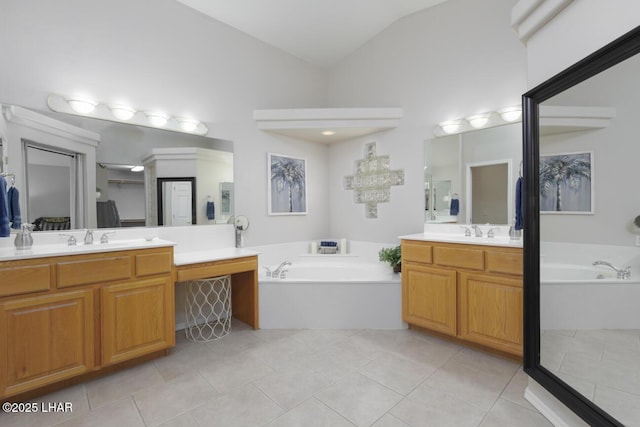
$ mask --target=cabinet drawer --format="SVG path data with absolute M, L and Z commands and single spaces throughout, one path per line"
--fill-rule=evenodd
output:
M 112 256 L 97 258 L 92 258 L 72 261 L 60 262 L 57 265 L 57 287 L 62 288 L 81 285 L 98 283 L 108 281 L 130 278 L 132 269 L 130 256 Z
M 0 268 L 0 297 L 12 295 L 16 295 L 47 290 L 51 288 L 51 266 L 47 263 L 39 263 L 41 264 L 23 265 L 17 265 L 4 267 Z
M 486 251 L 486 269 L 488 272 L 509 274 L 516 275 L 523 275 L 523 256 L 521 252 Z
M 172 269 L 172 256 L 171 252 L 164 252 L 160 253 L 151 253 L 135 255 L 135 266 L 136 276 L 139 277 L 147 276 L 157 274 L 170 273 Z
M 457 267 L 475 270 L 484 270 L 484 251 L 481 249 L 477 249 L 449 246 L 436 246 L 433 251 L 433 255 L 434 263 L 442 266 Z
M 402 259 L 405 261 L 410 261 L 424 263 L 432 263 L 432 246 L 428 244 L 420 242 L 408 241 L 402 241 Z

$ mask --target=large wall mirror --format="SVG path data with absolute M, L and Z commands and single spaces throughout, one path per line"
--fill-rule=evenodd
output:
M 95 164 L 95 176 L 88 181 L 78 175 L 83 171 L 94 170 L 86 164 L 77 165 L 72 162 L 77 150 L 67 147 L 63 137 L 52 138 L 45 132 L 40 132 L 34 138 L 24 120 L 15 126 L 10 119 L 0 118 L 0 136 L 9 136 L 4 143 L 16 145 L 3 150 L 2 162 L 3 170 L 16 171 L 15 186 L 22 194 L 22 221 L 43 223 L 35 229 L 85 228 L 90 227 L 106 228 L 168 225 L 167 221 L 159 215 L 158 202 L 164 198 L 157 192 L 159 179 L 189 176 L 194 178 L 190 195 L 188 222 L 193 225 L 226 223 L 234 215 L 233 160 L 233 142 L 177 132 L 48 111 L 21 110 L 68 126 L 69 141 L 75 139 L 72 128 L 98 135 L 97 148 L 91 147 L 93 157 L 79 157 Z M 75 186 L 81 189 L 85 180 L 92 185 L 81 194 Z M 3 113 L 11 110 L 11 105 L 3 104 Z M 25 167 L 16 167 L 19 162 L 25 163 Z M 64 204 L 59 194 L 65 193 Z M 92 192 L 95 182 L 95 200 Z
M 425 223 L 510 224 L 514 219 L 514 190 L 522 157 L 522 134 L 520 122 L 465 133 L 434 138 L 425 142 L 425 182 Z
M 640 253 L 637 246 L 640 221 L 633 222 L 640 214 L 640 195 L 633 190 L 640 179 L 640 145 L 637 140 L 640 113 L 638 76 L 640 72 L 640 27 L 630 32 L 524 95 L 524 132 L 525 238 L 524 242 L 525 312 L 525 372 L 590 425 L 640 425 Z M 551 111 L 575 112 L 549 121 Z

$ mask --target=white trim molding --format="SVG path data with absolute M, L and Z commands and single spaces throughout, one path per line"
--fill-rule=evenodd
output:
M 521 41 L 526 44 L 527 40 L 543 27 L 556 16 L 561 13 L 563 9 L 573 2 L 573 0 L 521 0 L 512 8 L 511 15 L 511 24 Z

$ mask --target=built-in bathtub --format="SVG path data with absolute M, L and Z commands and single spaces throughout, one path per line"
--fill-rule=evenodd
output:
M 613 329 L 640 329 L 640 252 L 639 248 L 604 245 L 576 244 L 541 242 L 540 283 L 540 325 L 542 330 Z M 593 261 L 608 261 L 618 267 L 631 266 L 631 279 L 617 279 L 615 271 L 605 266 L 594 266 Z
M 259 252 L 259 299 L 260 327 L 264 329 L 401 329 L 407 326 L 402 322 L 401 307 L 401 282 L 399 274 L 394 274 L 389 265 L 378 261 L 378 251 L 383 247 L 391 247 L 398 244 L 384 244 L 365 242 L 349 242 L 348 255 L 330 255 L 310 254 L 310 242 L 296 242 L 284 244 L 270 245 L 250 248 Z M 284 261 L 290 261 L 291 265 L 285 267 L 285 278 L 267 277 L 267 267 L 271 272 Z

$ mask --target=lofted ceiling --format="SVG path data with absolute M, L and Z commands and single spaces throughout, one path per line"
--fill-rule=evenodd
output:
M 364 44 L 397 20 L 418 11 L 442 3 L 447 0 L 176 0 L 181 3 L 304 60 L 321 67 L 328 68 Z

